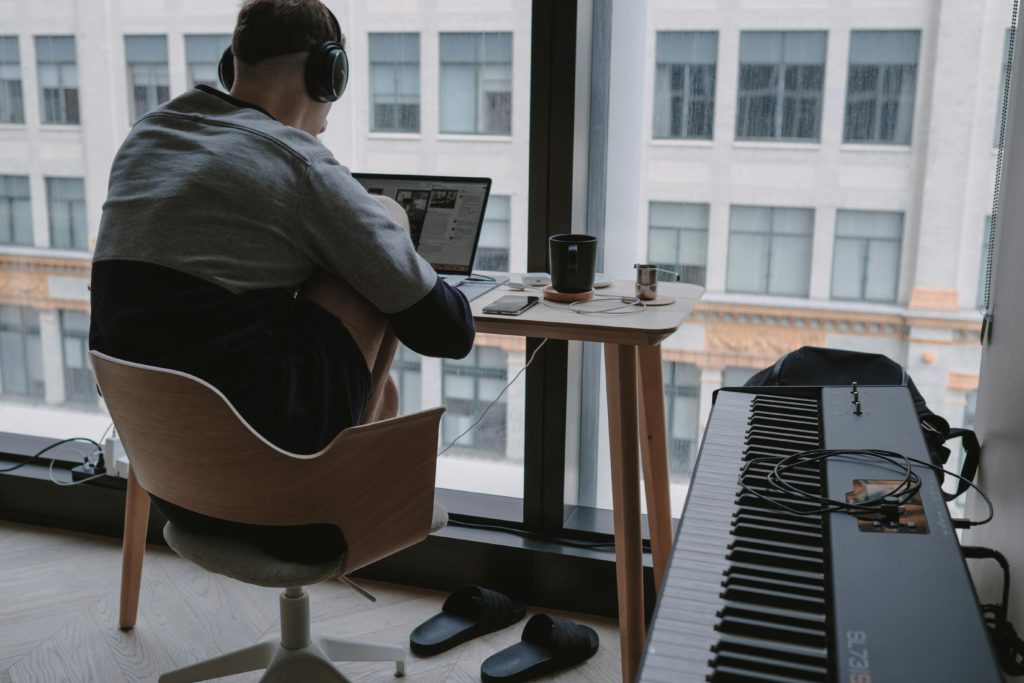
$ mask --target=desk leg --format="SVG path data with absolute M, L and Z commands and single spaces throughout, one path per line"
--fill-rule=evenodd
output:
M 637 347 L 640 388 L 640 412 L 643 430 L 640 441 L 654 572 L 655 591 L 660 592 L 672 547 L 671 516 L 663 381 L 661 363 L 661 345 Z
M 639 480 L 639 443 L 637 401 L 637 365 L 636 346 L 605 344 L 604 349 L 608 407 L 618 603 L 622 670 L 624 683 L 634 682 L 642 652 L 645 631 L 643 591 Z
M 145 549 L 150 505 L 149 495 L 138 483 L 133 470 L 129 468 L 127 483 L 122 556 L 122 568 L 120 598 L 119 625 L 120 629 L 131 629 L 136 625 L 143 561 Z

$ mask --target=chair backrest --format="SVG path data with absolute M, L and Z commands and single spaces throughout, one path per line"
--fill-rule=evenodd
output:
M 185 373 L 123 361 L 92 350 L 91 356 L 97 382 L 141 488 L 171 503 L 213 517 L 244 523 L 268 525 L 336 524 L 342 531 L 349 546 L 343 570 L 346 574 L 426 537 L 432 517 L 439 422 L 443 407 L 343 430 L 324 450 L 312 455 L 291 454 L 274 446 L 250 428 L 218 390 L 204 381 Z

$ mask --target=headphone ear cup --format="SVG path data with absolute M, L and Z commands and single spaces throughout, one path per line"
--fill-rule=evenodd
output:
M 347 85 L 348 73 L 348 59 L 343 47 L 335 41 L 327 41 L 311 51 L 306 63 L 306 86 L 308 94 L 315 100 L 322 102 L 333 102 L 339 99 Z
M 218 64 L 218 77 L 221 84 L 225 91 L 230 91 L 235 78 L 234 67 L 234 59 L 231 47 L 229 46 L 224 51 Z

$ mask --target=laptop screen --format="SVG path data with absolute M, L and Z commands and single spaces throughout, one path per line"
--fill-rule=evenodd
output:
M 482 178 L 352 173 L 353 177 L 365 187 L 369 193 L 385 195 L 393 199 L 403 207 L 408 215 L 413 242 L 419 255 L 427 261 L 440 274 L 470 275 L 478 243 L 492 179 Z

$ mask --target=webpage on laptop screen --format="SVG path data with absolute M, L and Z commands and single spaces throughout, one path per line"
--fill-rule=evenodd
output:
M 357 177 L 370 193 L 389 196 L 402 206 L 408 214 L 413 241 L 419 254 L 439 272 L 470 274 L 474 249 L 485 205 L 488 187 L 485 182 L 460 182 L 442 179 L 417 179 Z

